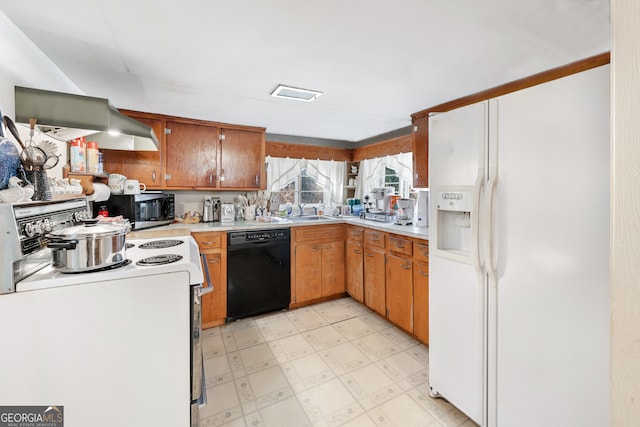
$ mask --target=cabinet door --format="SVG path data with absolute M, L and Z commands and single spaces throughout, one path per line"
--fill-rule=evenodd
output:
M 428 182 L 428 114 L 422 117 L 416 118 L 413 123 L 414 128 L 413 139 L 413 155 L 414 181 L 413 186 L 417 188 L 428 188 Z
M 295 246 L 295 303 L 300 303 L 321 297 L 322 291 L 322 244 L 318 243 L 310 243 L 308 244 L 299 244 Z
M 385 288 L 385 251 L 372 247 L 365 247 L 364 268 L 364 301 L 367 306 L 381 315 L 386 316 Z
M 413 282 L 412 261 L 395 255 L 387 255 L 386 275 L 386 298 L 387 316 L 389 320 L 398 326 L 409 332 L 413 332 Z
M 345 292 L 345 257 L 344 240 L 322 244 L 322 297 L 340 294 Z
M 209 274 L 214 287 L 213 291 L 206 294 L 202 297 L 202 322 L 204 326 L 213 323 L 220 324 L 226 317 L 227 288 L 226 283 L 222 283 L 222 262 L 220 253 L 211 253 L 205 255 Z
M 136 179 L 140 182 L 145 184 L 149 188 L 160 188 L 164 186 L 161 159 L 162 161 L 162 140 L 158 151 L 142 151 L 124 152 L 129 154 L 124 156 L 123 163 L 123 174 L 129 178 Z M 162 121 L 139 117 L 133 117 L 138 121 L 152 128 L 157 137 L 161 140 L 164 132 Z
M 264 134 L 259 132 L 229 129 L 224 129 L 221 131 L 220 152 L 220 188 L 263 188 L 264 156 L 265 145 L 264 140 Z
M 428 290 L 429 284 L 429 266 L 428 262 L 416 261 L 414 267 L 413 276 L 414 316 L 414 326 L 413 333 L 421 342 L 428 345 L 429 339 L 429 323 L 428 319 L 429 307 L 429 294 Z
M 162 139 L 163 129 L 163 121 L 144 117 L 139 117 L 132 114 L 127 115 L 152 128 L 160 140 L 160 146 L 158 151 L 128 151 L 122 150 L 100 149 L 103 155 L 104 171 L 108 173 L 116 173 L 124 175 L 132 179 L 136 179 L 143 183 L 149 188 L 160 188 L 164 185 L 161 159 L 162 161 L 163 143 Z
M 362 303 L 364 302 L 364 289 L 363 285 L 364 281 L 364 267 L 363 248 L 362 243 L 352 240 L 348 240 L 346 244 L 347 281 L 347 291 L 352 298 Z
M 167 155 L 165 181 L 167 187 L 217 187 L 217 147 L 219 131 L 217 127 L 173 122 L 168 122 L 167 127 L 170 131 L 166 138 L 166 151 Z

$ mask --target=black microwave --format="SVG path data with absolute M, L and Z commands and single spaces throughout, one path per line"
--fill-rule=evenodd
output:
M 132 229 L 141 229 L 169 224 L 174 221 L 175 213 L 175 203 L 174 194 L 170 194 L 159 192 L 146 192 L 138 194 L 111 194 L 108 200 L 103 202 L 94 202 L 94 214 L 98 214 L 99 211 L 107 209 L 109 217 L 121 215 L 130 221 Z

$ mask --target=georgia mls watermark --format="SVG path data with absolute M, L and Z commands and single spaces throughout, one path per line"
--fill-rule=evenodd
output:
M 64 427 L 64 406 L 0 406 L 0 427 Z

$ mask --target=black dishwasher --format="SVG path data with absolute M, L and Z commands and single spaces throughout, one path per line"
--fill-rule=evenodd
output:
M 228 232 L 227 261 L 227 322 L 255 315 L 288 308 L 290 301 L 290 229 L 270 229 L 251 231 Z

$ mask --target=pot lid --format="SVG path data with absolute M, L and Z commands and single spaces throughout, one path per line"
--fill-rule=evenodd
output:
M 67 239 L 71 238 L 82 239 L 100 237 L 116 236 L 128 232 L 130 228 L 129 224 L 115 223 L 85 223 L 85 224 L 69 227 L 49 233 L 49 237 Z

